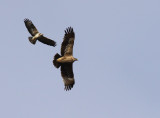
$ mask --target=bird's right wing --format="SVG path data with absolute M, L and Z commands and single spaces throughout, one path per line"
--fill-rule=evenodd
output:
M 45 44 L 55 47 L 56 46 L 56 42 L 46 37 L 42 36 L 39 38 L 38 39 L 39 41 Z
M 27 19 L 24 19 L 24 21 L 25 25 L 29 32 L 32 36 L 36 35 L 38 32 L 38 31 L 34 25 L 31 20 Z
M 61 65 L 61 76 L 62 76 L 65 87 L 64 89 L 67 91 L 67 90 L 71 90 L 71 88 L 73 88 L 74 83 L 75 83 L 73 70 L 72 63 L 64 63 L 62 64 Z

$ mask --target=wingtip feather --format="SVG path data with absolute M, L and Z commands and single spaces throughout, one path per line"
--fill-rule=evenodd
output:
M 71 26 L 67 28 L 66 27 L 65 34 L 74 33 L 74 31 L 72 27 Z
M 67 91 L 71 90 L 73 87 L 73 85 L 67 85 L 69 86 L 65 86 L 64 90 Z

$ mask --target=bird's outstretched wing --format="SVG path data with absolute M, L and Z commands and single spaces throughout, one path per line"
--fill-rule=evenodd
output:
M 73 53 L 73 47 L 75 38 L 75 34 L 72 27 L 68 27 L 65 31 L 65 33 L 63 41 L 61 47 L 61 54 L 62 56 L 67 55 L 72 55 Z
M 56 42 L 46 37 L 42 36 L 39 38 L 38 39 L 39 41 L 43 43 L 48 45 L 56 47 L 54 46 L 56 46 Z
M 71 87 L 72 89 L 75 82 L 74 79 L 74 75 L 73 70 L 72 63 L 63 63 L 61 66 L 61 76 L 62 76 L 65 87 L 64 89 L 67 91 L 67 90 L 71 90 Z
M 24 19 L 24 21 L 25 25 L 29 32 L 32 36 L 36 35 L 38 32 L 38 31 L 34 25 L 31 20 L 27 19 Z

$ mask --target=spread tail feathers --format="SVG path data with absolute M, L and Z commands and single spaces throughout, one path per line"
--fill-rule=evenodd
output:
M 32 37 L 28 37 L 29 41 L 33 44 L 35 44 L 37 40 L 35 38 L 33 41 Z
M 57 59 L 61 57 L 58 53 L 54 56 L 53 65 L 57 68 L 58 68 L 62 65 L 60 63 L 56 61 Z

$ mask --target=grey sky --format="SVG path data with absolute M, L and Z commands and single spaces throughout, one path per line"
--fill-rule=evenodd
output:
M 46 0 L 42 1 L 38 0 L 1 0 L 0 7 L 0 27 L 1 31 L 0 56 L 0 118 L 87 118 L 160 118 L 160 111 L 160 64 L 160 0 L 115 0 L 83 0 L 79 1 L 71 0 Z M 64 34 L 64 30 L 70 26 L 74 27 L 76 38 L 74 48 L 74 56 L 80 60 L 74 63 L 75 85 L 71 91 L 65 93 L 63 82 L 60 74 L 60 70 L 55 68 L 52 64 L 53 56 L 58 52 L 59 54 L 61 44 Z M 29 34 L 23 22 L 24 18 L 29 18 L 44 35 L 56 41 L 57 45 L 56 48 L 47 46 L 38 42 L 34 46 L 28 40 Z

